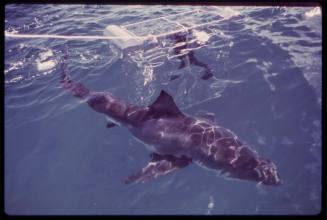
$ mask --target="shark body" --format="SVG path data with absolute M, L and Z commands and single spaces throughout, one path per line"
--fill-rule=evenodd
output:
M 231 131 L 220 126 L 215 123 L 213 115 L 209 114 L 205 114 L 201 116 L 191 116 L 181 112 L 170 95 L 163 90 L 154 103 L 148 106 L 137 106 L 126 102 L 116 97 L 108 92 L 91 92 L 82 84 L 77 82 L 73 82 L 64 70 L 61 81 L 61 85 L 76 97 L 85 100 L 92 109 L 109 117 L 115 123 L 108 123 L 107 127 L 112 127 L 118 124 L 126 127 L 139 140 L 144 143 L 151 153 L 151 159 L 147 165 L 135 174 L 126 178 L 124 183 L 144 182 L 169 173 L 182 168 L 193 162 L 201 166 L 218 172 L 227 177 L 242 180 L 247 180 L 269 185 L 279 185 L 281 181 L 275 164 L 269 160 L 262 157 L 249 146 L 245 144 Z

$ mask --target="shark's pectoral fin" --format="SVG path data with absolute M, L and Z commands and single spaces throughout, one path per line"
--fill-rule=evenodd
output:
M 111 128 L 119 125 L 115 123 L 110 117 L 107 116 L 105 117 L 107 122 L 106 126 L 107 128 Z
M 124 181 L 126 184 L 138 182 L 145 182 L 155 178 L 169 173 L 173 171 L 184 167 L 191 163 L 191 159 L 188 158 L 184 156 L 180 157 L 176 157 L 171 155 L 160 155 L 153 153 L 152 156 L 152 160 L 148 163 L 146 167 L 145 167 L 135 174 L 124 179 Z
M 116 124 L 111 122 L 108 122 L 106 125 L 107 128 L 110 128 L 116 126 Z

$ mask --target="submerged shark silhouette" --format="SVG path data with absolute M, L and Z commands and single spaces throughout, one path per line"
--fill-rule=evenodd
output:
M 248 146 L 242 143 L 234 133 L 227 129 L 222 128 L 215 123 L 212 115 L 207 114 L 200 117 L 193 117 L 181 112 L 170 95 L 163 90 L 154 103 L 148 106 L 136 106 L 119 99 L 108 92 L 91 92 L 82 84 L 77 82 L 73 82 L 67 74 L 64 68 L 61 80 L 61 85 L 75 96 L 86 101 L 91 108 L 98 112 L 102 113 L 111 118 L 114 123 L 108 123 L 107 127 L 112 127 L 118 124 L 127 127 L 132 134 L 138 139 L 143 142 L 152 153 L 151 160 L 143 169 L 131 176 L 124 179 L 125 183 L 144 182 L 172 172 L 188 165 L 192 162 L 207 168 L 218 171 L 226 177 L 252 181 L 270 185 L 279 185 L 281 181 L 276 167 L 274 163 L 262 157 Z

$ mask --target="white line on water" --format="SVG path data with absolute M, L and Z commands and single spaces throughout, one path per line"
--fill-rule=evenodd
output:
M 95 35 L 91 36 L 88 35 L 84 36 L 74 35 L 76 36 L 58 35 L 39 34 L 16 34 L 5 32 L 5 37 L 22 38 L 47 38 L 62 39 L 79 40 L 77 39 L 88 40 L 97 40 L 101 39 L 105 40 L 116 39 L 145 39 L 149 37 L 142 37 L 134 36 L 132 37 L 128 36 L 124 37 L 122 36 L 120 37 L 104 36 Z

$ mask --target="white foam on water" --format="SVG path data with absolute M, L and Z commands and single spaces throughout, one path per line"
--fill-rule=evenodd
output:
M 43 61 L 52 56 L 53 56 L 53 54 L 52 50 L 48 49 L 48 50 L 39 54 L 40 60 L 41 61 Z
M 24 62 L 22 61 L 17 61 L 19 62 L 12 63 L 9 68 L 10 69 L 4 70 L 4 74 L 8 74 L 10 71 L 19 69 L 23 66 Z
M 37 63 L 37 67 L 38 71 L 44 71 L 52 69 L 56 66 L 57 63 L 53 60 L 48 60 L 50 61 L 38 62 Z
M 148 84 L 150 82 L 154 80 L 153 67 L 150 65 L 146 65 L 145 64 L 143 73 L 144 79 L 144 84 L 143 84 L 144 86 Z
M 38 71 L 45 71 L 53 69 L 56 65 L 58 63 L 54 60 L 48 59 L 54 55 L 51 49 L 49 49 L 45 51 L 40 53 L 39 56 L 40 57 L 36 59 L 36 66 Z
M 211 214 L 212 208 L 213 210 L 215 203 L 214 205 L 214 201 L 213 196 L 210 195 L 209 197 L 209 201 L 206 214 L 208 215 Z
M 218 7 L 217 5 L 216 9 L 217 8 L 219 13 L 217 13 L 225 19 L 228 19 L 232 17 L 240 15 L 240 12 L 237 10 L 231 8 L 233 7 Z
M 88 50 L 89 51 L 84 52 L 86 53 L 81 53 L 80 56 L 81 60 L 86 61 L 91 61 L 100 59 L 100 55 L 94 54 L 92 54 L 92 52 Z
M 193 33 L 196 38 L 198 42 L 202 44 L 208 41 L 210 37 L 211 36 L 206 33 L 207 32 L 201 31 L 193 31 Z
M 321 8 L 320 7 L 316 7 L 311 10 L 306 12 L 305 11 L 305 16 L 308 17 L 312 17 L 321 15 Z
M 21 81 L 23 78 L 22 76 L 18 76 L 8 81 L 5 81 L 5 83 L 9 83 Z
M 16 34 L 19 32 L 17 30 L 12 27 L 9 27 L 8 30 L 5 31 L 5 35 L 8 34 Z

